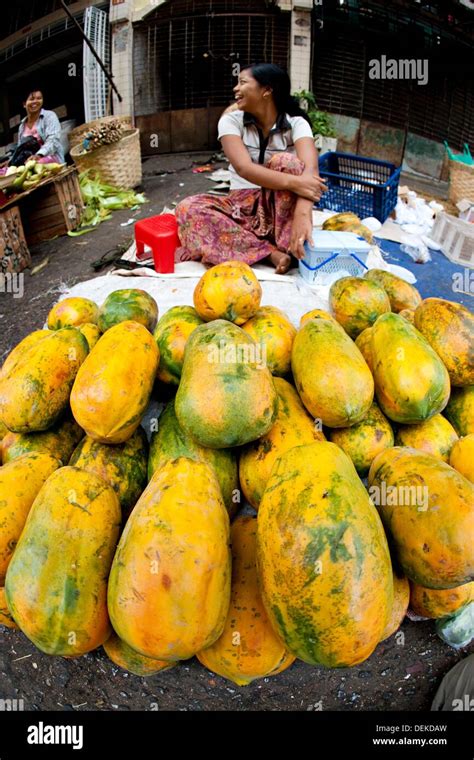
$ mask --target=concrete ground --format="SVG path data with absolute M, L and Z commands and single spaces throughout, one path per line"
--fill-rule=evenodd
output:
M 460 659 L 473 649 L 458 652 L 448 647 L 435 635 L 433 622 L 412 622 L 406 619 L 399 634 L 380 644 L 367 661 L 351 669 L 329 670 L 314 667 L 298 662 L 283 674 L 240 688 L 209 672 L 194 659 L 179 665 L 167 672 L 143 680 L 114 667 L 101 649 L 81 658 L 70 660 L 43 655 L 19 632 L 3 629 L 0 633 L 0 698 L 23 698 L 26 710 L 181 710 L 185 711 L 272 710 L 308 711 L 315 710 L 427 711 L 443 675 Z M 59 288 L 105 273 L 107 268 L 95 274 L 89 265 L 105 252 L 117 246 L 126 247 L 132 237 L 133 226 L 119 226 L 131 218 L 137 219 L 161 212 L 163 207 L 190 194 L 206 191 L 212 186 L 205 176 L 191 173 L 192 166 L 209 161 L 210 153 L 162 156 L 145 161 L 143 188 L 150 202 L 136 211 L 119 211 L 92 233 L 76 238 L 62 237 L 32 248 L 33 268 L 48 259 L 47 265 L 36 274 L 25 273 L 23 298 L 17 299 L 10 294 L 0 294 L 0 362 L 16 343 L 31 331 L 42 327 L 49 309 L 58 298 Z

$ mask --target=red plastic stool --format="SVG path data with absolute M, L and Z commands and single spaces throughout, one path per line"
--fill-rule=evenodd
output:
M 137 256 L 137 260 L 142 260 L 148 257 L 144 250 L 145 244 L 151 248 L 153 253 L 154 267 L 157 272 L 164 273 L 170 273 L 174 272 L 174 254 L 176 249 L 180 244 L 178 233 L 177 221 L 173 214 L 162 214 L 152 217 L 146 218 L 135 223 L 135 236 Z

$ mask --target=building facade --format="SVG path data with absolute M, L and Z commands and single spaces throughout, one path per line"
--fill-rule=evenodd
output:
M 220 113 L 232 101 L 238 68 L 255 61 L 270 60 L 289 69 L 293 90 L 312 89 L 319 107 L 333 115 L 341 150 L 366 155 L 376 155 L 442 179 L 446 171 L 444 140 L 459 151 L 466 142 L 474 147 L 474 3 L 469 0 L 318 0 L 78 0 L 68 0 L 69 9 L 80 22 L 87 6 L 94 5 L 109 13 L 112 74 L 122 101 L 112 94 L 110 104 L 115 114 L 131 114 L 140 129 L 143 155 L 217 148 L 216 127 Z M 32 75 L 48 89 L 47 107 L 56 108 L 62 118 L 84 119 L 82 84 L 83 41 L 61 8 L 60 0 L 18 0 L 6 10 L 5 36 L 0 45 L 0 143 L 10 140 L 21 113 L 22 88 Z

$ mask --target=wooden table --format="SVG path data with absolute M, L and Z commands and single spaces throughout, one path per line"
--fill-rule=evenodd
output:
M 77 228 L 80 224 L 84 207 L 79 185 L 77 168 L 69 167 L 60 173 L 47 178 L 28 190 L 14 195 L 0 209 L 0 273 L 20 271 L 31 264 L 31 259 L 28 246 L 62 235 Z

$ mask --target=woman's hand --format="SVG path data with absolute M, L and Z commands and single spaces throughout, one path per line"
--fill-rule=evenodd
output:
M 326 181 L 322 179 L 318 175 L 305 172 L 301 176 L 289 175 L 289 189 L 300 197 L 306 198 L 314 202 L 319 200 L 323 192 L 327 191 Z
M 304 244 L 308 240 L 312 246 L 314 244 L 312 238 L 312 214 L 302 213 L 296 209 L 292 224 L 289 251 L 298 259 L 303 259 L 305 255 Z

